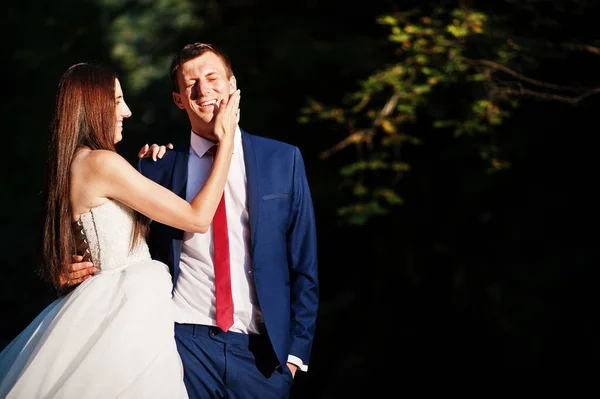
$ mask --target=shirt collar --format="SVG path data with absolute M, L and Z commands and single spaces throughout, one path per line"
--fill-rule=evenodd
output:
M 198 135 L 191 131 L 190 145 L 191 149 L 195 152 L 198 157 L 203 157 L 206 153 L 215 143 L 204 138 Z M 240 148 L 241 144 L 241 131 L 238 124 L 236 127 L 234 139 L 234 153 Z

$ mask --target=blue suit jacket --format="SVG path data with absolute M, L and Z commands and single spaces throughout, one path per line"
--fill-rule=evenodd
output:
M 303 160 L 299 148 L 282 142 L 249 134 L 242 130 L 242 141 L 247 178 L 247 188 L 250 229 L 250 253 L 256 290 L 267 333 L 280 364 L 285 366 L 289 354 L 296 356 L 308 365 L 314 336 L 318 304 L 317 242 L 314 211 Z M 161 160 L 142 159 L 138 163 L 138 169 L 144 175 L 174 192 L 185 199 L 189 152 L 189 142 L 166 152 Z M 176 287 L 183 236 L 183 231 L 152 221 L 148 242 L 153 258 L 168 264 Z

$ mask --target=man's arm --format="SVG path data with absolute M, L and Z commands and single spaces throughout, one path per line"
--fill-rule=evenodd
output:
M 297 365 L 301 370 L 306 371 L 308 366 L 314 336 L 318 307 L 318 271 L 316 225 L 312 199 L 306 175 L 304 164 L 300 151 L 296 147 L 294 157 L 294 189 L 292 209 L 293 209 L 291 228 L 288 234 L 288 252 L 290 263 L 292 280 L 290 286 L 292 293 L 291 314 L 295 317 L 292 321 L 292 338 L 288 362 Z

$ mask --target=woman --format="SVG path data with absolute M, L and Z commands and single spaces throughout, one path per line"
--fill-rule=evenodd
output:
M 62 285 L 74 248 L 81 248 L 99 268 L 99 272 L 66 295 L 54 301 L 0 353 L 0 398 L 175 398 L 187 398 L 181 362 L 174 342 L 170 276 L 166 265 L 151 259 L 144 237 L 149 218 L 185 231 L 204 233 L 208 230 L 224 188 L 233 150 L 233 137 L 238 120 L 239 90 L 213 106 L 218 109 L 215 130 L 219 143 L 208 182 L 190 203 L 143 176 L 115 151 L 115 144 L 122 139 L 122 121 L 132 115 L 125 101 L 117 74 L 106 67 L 82 63 L 70 67 L 60 79 L 48 158 L 47 198 L 41 275 L 57 287 Z

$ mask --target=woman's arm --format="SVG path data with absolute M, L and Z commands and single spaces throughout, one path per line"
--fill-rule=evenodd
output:
M 115 152 L 102 150 L 91 151 L 80 160 L 80 165 L 87 170 L 85 181 L 85 190 L 93 190 L 93 196 L 97 198 L 109 198 L 117 200 L 158 222 L 186 231 L 204 233 L 208 230 L 218 205 L 226 182 L 233 151 L 233 141 L 237 124 L 237 111 L 239 106 L 240 92 L 234 92 L 228 101 L 222 103 L 216 116 L 215 133 L 219 140 L 218 148 L 209 177 L 198 194 L 189 203 L 174 193 L 139 173 L 129 162 Z

